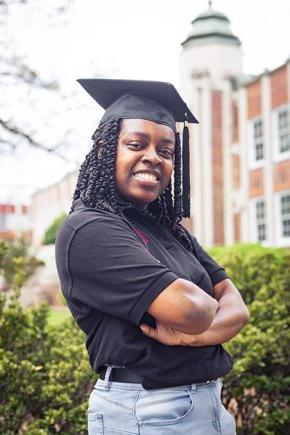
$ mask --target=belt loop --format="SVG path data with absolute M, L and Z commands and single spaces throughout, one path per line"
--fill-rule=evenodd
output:
M 197 390 L 197 384 L 195 383 L 191 384 L 190 385 L 190 390 L 193 391 Z
M 107 366 L 106 369 L 104 380 L 105 386 L 104 384 L 104 389 L 109 390 L 110 388 L 110 379 L 109 381 L 111 373 L 111 372 L 114 367 L 115 366 Z

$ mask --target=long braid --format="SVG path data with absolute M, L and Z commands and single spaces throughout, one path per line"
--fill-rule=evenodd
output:
M 117 144 L 120 128 L 120 120 L 115 120 L 99 126 L 92 136 L 93 142 L 92 150 L 88 153 L 83 163 L 80 168 L 79 175 L 73 198 L 75 200 L 80 198 L 87 207 L 95 208 L 101 211 L 108 211 L 128 219 L 124 213 L 124 209 L 133 204 L 125 201 L 116 200 L 115 177 L 116 155 Z M 174 182 L 174 195 L 172 195 L 172 183 L 171 181 L 163 193 L 156 200 L 149 204 L 143 214 L 153 220 L 165 226 L 180 242 L 187 249 L 193 253 L 193 245 L 191 240 L 183 226 L 179 223 L 182 218 L 181 163 L 181 150 L 179 133 L 176 134 L 175 155 Z
M 174 214 L 177 220 L 177 224 L 182 218 L 182 193 L 181 189 L 182 181 L 181 149 L 180 137 L 179 133 L 176 133 L 175 153 L 175 157 L 174 180 Z

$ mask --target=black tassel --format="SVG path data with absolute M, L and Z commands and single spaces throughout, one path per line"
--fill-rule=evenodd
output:
M 184 125 L 183 131 L 182 156 L 182 178 L 183 196 L 182 194 L 183 200 L 183 217 L 190 217 L 190 165 L 189 142 L 189 130 L 187 126 L 188 125 Z

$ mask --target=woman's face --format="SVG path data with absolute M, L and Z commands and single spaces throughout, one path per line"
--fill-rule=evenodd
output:
M 126 119 L 122 121 L 117 147 L 116 166 L 116 184 L 117 194 L 123 199 L 134 203 L 141 208 L 145 208 L 148 204 L 157 199 L 169 184 L 173 170 L 174 164 L 175 134 L 173 130 L 167 126 L 150 121 L 139 119 Z

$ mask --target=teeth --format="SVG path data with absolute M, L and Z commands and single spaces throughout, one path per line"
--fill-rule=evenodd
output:
M 137 173 L 133 175 L 135 176 L 133 177 L 143 180 L 150 180 L 157 181 L 157 177 L 155 175 L 146 173 Z

